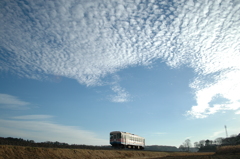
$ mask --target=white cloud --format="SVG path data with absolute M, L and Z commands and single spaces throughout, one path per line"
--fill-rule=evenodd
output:
M 199 84 L 192 84 L 192 86 L 190 86 L 196 90 L 196 94 L 197 106 L 193 106 L 191 110 L 187 112 L 189 114 L 194 116 L 198 118 L 203 118 L 208 116 L 208 114 L 213 114 L 219 111 L 224 110 L 237 110 L 240 106 L 239 97 L 236 95 L 238 94 L 240 90 L 240 86 L 238 74 L 240 73 L 240 71 L 230 70 L 226 73 L 223 71 L 221 76 L 216 77 L 216 78 L 213 82 L 209 82 L 210 84 Z M 229 102 L 221 104 L 215 104 L 212 106 L 208 105 L 213 99 L 217 94 L 219 94 L 223 97 L 230 100 Z
M 16 116 L 11 118 L 14 119 L 19 119 L 30 120 L 34 120 L 47 119 L 51 118 L 54 116 L 46 115 L 26 115 L 24 116 Z
M 112 89 L 114 93 L 115 91 L 116 95 L 112 95 L 110 96 L 110 100 L 114 102 L 125 102 L 129 101 L 129 97 L 130 97 L 129 93 L 126 92 L 125 89 L 124 89 L 117 85 L 113 85 L 115 86 L 112 86 Z
M 209 137 L 214 138 L 221 137 L 225 137 L 225 132 L 226 131 L 223 130 L 219 131 L 213 132 L 213 135 Z
M 0 108 L 9 109 L 27 109 L 30 107 L 28 106 L 30 103 L 23 101 L 22 101 L 16 97 L 11 95 L 5 94 L 0 94 Z
M 186 113 L 198 118 L 202 118 L 219 111 L 237 109 L 240 89 L 240 67 L 239 63 L 240 59 L 239 48 L 240 34 L 239 29 L 240 23 L 238 15 L 240 15 L 240 3 L 236 1 L 177 1 L 160 3 L 156 2 L 147 4 L 121 1 L 93 1 L 89 2 L 69 1 L 63 1 L 47 2 L 39 0 L 38 2 L 32 1 L 28 3 L 5 0 L 1 9 L 0 18 L 1 27 L 0 31 L 1 71 L 8 71 L 24 77 L 42 80 L 51 75 L 63 76 L 75 79 L 85 85 L 101 85 L 103 77 L 130 66 L 143 65 L 150 65 L 154 60 L 161 59 L 174 69 L 184 65 L 191 67 L 195 71 L 196 77 L 190 86 L 194 91 L 197 105 L 193 107 Z M 112 90 L 118 94 L 111 101 L 125 101 L 128 95 L 124 89 L 113 86 Z M 229 100 L 229 104 L 221 105 L 215 104 L 212 109 L 209 103 L 218 94 Z
M 226 136 L 226 132 L 224 127 L 222 127 L 222 130 L 220 130 L 213 132 L 214 133 L 210 136 L 213 140 L 219 137 L 221 137 L 225 138 Z M 227 129 L 228 137 L 235 134 L 239 134 L 239 128 L 237 127 L 227 127 Z
M 0 128 L 1 130 L 0 135 L 6 137 L 10 136 L 19 137 L 26 139 L 31 139 L 37 141 L 35 142 L 54 141 L 65 142 L 71 144 L 77 144 L 98 145 L 107 145 L 108 141 L 103 139 L 98 135 L 92 132 L 85 130 L 81 130 L 80 128 L 73 126 L 67 126 L 53 123 L 46 121 L 30 121 L 20 120 L 22 121 L 14 120 L 8 120 L 0 119 Z
M 240 110 L 239 110 L 234 113 L 236 114 L 240 114 Z

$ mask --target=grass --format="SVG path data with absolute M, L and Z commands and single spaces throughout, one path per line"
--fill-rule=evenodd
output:
M 240 154 L 240 145 L 235 145 L 231 146 L 222 146 L 217 148 L 216 154 Z
M 144 159 L 151 158 L 172 157 L 188 157 L 200 156 L 213 155 L 216 153 L 212 152 L 201 153 L 175 152 L 164 152 L 148 151 L 126 150 L 99 150 L 79 149 L 75 149 L 53 148 L 48 148 L 32 147 L 16 146 L 4 145 L 0 145 L 0 159 L 30 159 L 34 158 L 43 159 L 49 159 L 47 158 L 56 159 L 64 158 L 73 159 L 133 159 L 146 158 Z M 240 145 L 236 145 L 238 146 L 223 146 L 218 148 L 216 154 L 235 154 L 240 152 Z

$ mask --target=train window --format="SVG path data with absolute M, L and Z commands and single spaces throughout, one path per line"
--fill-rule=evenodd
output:
M 110 139 L 113 139 L 114 137 L 114 135 L 112 134 L 110 134 Z
M 121 134 L 120 133 L 118 134 L 117 135 L 118 140 L 120 137 L 121 139 Z

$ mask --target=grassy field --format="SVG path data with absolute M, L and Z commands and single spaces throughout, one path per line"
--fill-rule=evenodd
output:
M 175 158 L 179 159 L 182 158 L 191 159 L 189 158 L 197 159 L 218 158 L 222 159 L 225 158 L 229 159 L 240 158 L 240 146 L 230 147 L 222 147 L 218 149 L 216 154 L 214 153 L 198 153 L 176 152 L 162 152 L 142 151 L 120 150 L 98 150 L 78 149 L 74 149 L 52 148 L 28 147 L 20 146 L 0 145 L 0 159 L 142 159 L 155 159 L 164 158 L 171 159 Z
M 232 146 L 223 146 L 218 148 L 216 152 L 216 154 L 239 154 L 240 156 L 240 145 L 236 145 Z

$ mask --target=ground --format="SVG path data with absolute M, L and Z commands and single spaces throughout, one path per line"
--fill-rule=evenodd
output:
M 117 159 L 155 159 L 240 159 L 240 153 L 236 152 L 233 153 L 221 154 L 222 152 L 215 154 L 214 152 L 202 153 L 175 152 L 158 152 L 152 151 L 130 150 L 100 150 L 80 149 L 52 148 L 30 147 L 18 146 L 4 145 L 0 145 L 0 159 Z

